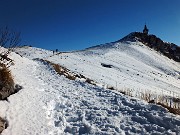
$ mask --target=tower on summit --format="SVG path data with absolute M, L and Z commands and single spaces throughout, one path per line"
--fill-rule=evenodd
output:
M 146 25 L 146 23 L 143 30 L 144 35 L 145 34 L 148 34 L 148 30 L 149 31 Z

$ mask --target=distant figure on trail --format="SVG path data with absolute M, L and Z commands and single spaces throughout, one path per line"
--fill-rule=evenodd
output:
M 58 52 L 58 49 L 56 49 L 56 52 Z

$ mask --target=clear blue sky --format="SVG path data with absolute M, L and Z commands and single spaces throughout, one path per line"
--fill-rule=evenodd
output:
M 165 41 L 172 42 L 176 44 L 180 45 L 180 0 L 0 0 L 0 26 L 4 26 L 7 25 L 13 28 L 22 32 L 22 44 L 26 44 L 42 48 L 49 49 L 58 49 L 64 51 L 77 50 L 86 48 L 94 45 L 101 44 L 118 40 L 125 36 L 131 32 L 138 31 L 142 31 L 145 21 L 151 33 L 156 35 Z

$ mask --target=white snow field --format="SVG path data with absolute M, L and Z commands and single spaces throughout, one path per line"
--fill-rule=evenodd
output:
M 2 133 L 2 135 L 37 135 L 90 134 L 110 135 L 114 134 L 121 135 L 149 134 L 166 135 L 180 135 L 180 116 L 172 114 L 160 106 L 148 103 L 138 99 L 126 96 L 114 90 L 115 91 L 104 88 L 108 85 L 113 86 L 119 89 L 127 88 L 131 88 L 136 91 L 143 89 L 158 93 L 164 92 L 166 94 L 170 94 L 170 91 L 180 93 L 180 84 L 179 75 L 180 67 L 179 63 L 173 61 L 150 49 L 139 42 L 119 42 L 91 48 L 81 51 L 57 54 L 53 55 L 52 51 L 31 47 L 27 47 L 17 48 L 16 51 L 19 55 L 13 52 L 10 55 L 15 64 L 10 67 L 15 83 L 23 87 L 19 92 L 8 97 L 8 101 L 0 101 L 0 116 L 4 118 L 8 121 L 8 127 Z M 98 86 L 91 85 L 81 80 L 70 80 L 57 74 L 51 66 L 44 62 L 34 58 L 41 58 L 61 65 L 69 69 L 73 72 L 81 74 L 97 82 Z M 110 68 L 101 65 L 111 66 Z
M 101 85 L 109 85 L 121 90 L 121 89 L 130 88 L 133 90 L 144 90 L 149 91 L 153 93 L 161 93 L 169 95 L 176 94 L 176 92 L 178 97 L 180 93 L 180 63 L 171 60 L 157 52 L 151 49 L 139 42 L 126 42 L 122 42 L 112 43 L 100 46 L 94 47 L 81 51 L 65 53 L 54 55 L 52 51 L 48 51 L 41 49 L 28 47 L 15 49 L 18 53 L 30 59 L 40 58 L 51 61 L 54 63 L 64 66 L 72 71 L 76 73 L 80 73 L 93 80 L 97 82 Z M 102 64 L 109 65 L 112 67 L 108 68 L 102 66 Z

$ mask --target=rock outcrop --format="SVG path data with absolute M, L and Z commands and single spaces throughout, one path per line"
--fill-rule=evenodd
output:
M 162 40 L 154 35 L 149 35 L 144 33 L 138 32 L 134 32 L 130 34 L 118 41 L 124 42 L 122 41 L 137 41 L 137 40 L 141 42 L 149 47 L 154 49 L 159 52 L 160 52 L 164 55 L 171 59 L 176 60 L 174 61 L 180 62 L 180 46 L 175 45 L 175 44 L 162 41 Z

